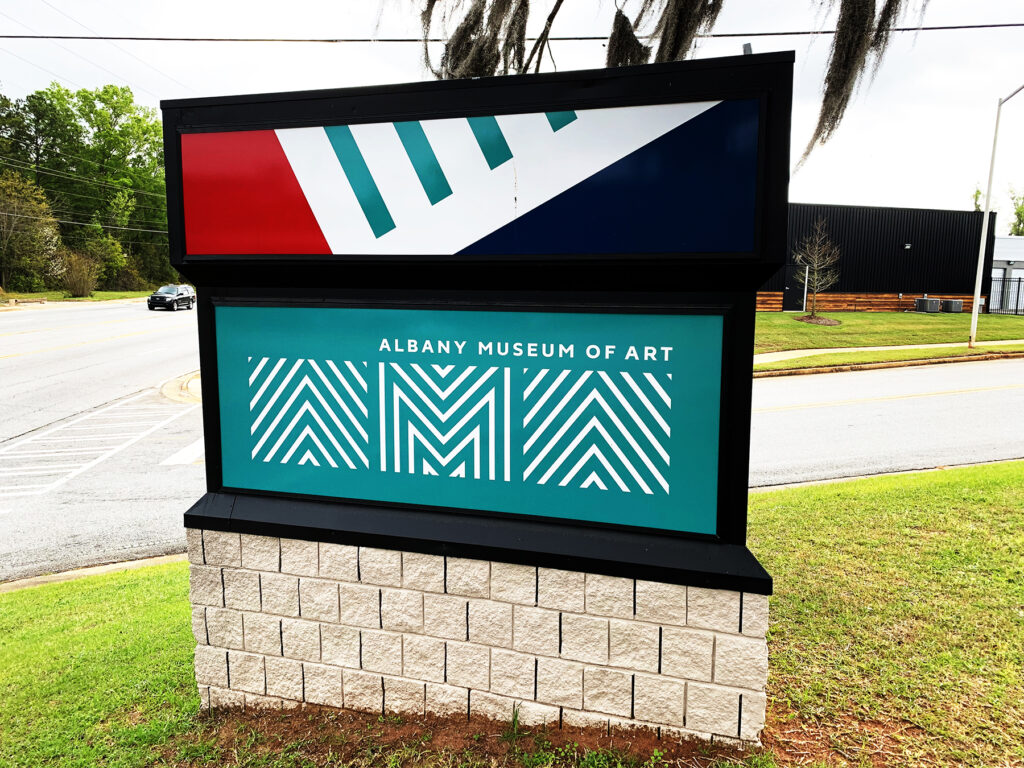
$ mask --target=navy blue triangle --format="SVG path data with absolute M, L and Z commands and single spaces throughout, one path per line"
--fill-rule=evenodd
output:
M 464 249 L 461 253 L 473 255 L 716 252 L 750 252 L 754 244 L 759 102 L 755 100 L 731 100 L 722 102 Z

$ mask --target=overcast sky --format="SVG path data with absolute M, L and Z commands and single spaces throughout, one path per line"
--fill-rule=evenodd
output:
M 860 88 L 837 135 L 792 176 L 791 201 L 955 209 L 970 209 L 972 191 L 986 182 L 997 101 L 1024 83 L 1024 27 L 998 30 L 935 31 L 897 34 L 876 78 Z M 307 44 L 187 43 L 0 40 L 0 92 L 19 98 L 56 80 L 73 89 L 112 82 L 131 86 L 139 102 L 157 108 L 160 99 L 377 84 L 428 79 L 418 45 L 405 43 Z M 263 0 L 179 0 L 158 3 L 140 0 L 0 0 L 0 34 L 86 34 L 201 37 L 389 37 L 418 35 L 420 0 L 296 0 L 286 3 Z M 700 41 L 697 58 L 739 54 L 745 41 L 757 52 L 796 50 L 792 157 L 799 158 L 816 121 L 830 38 L 825 35 L 735 38 Z M 834 20 L 816 0 L 727 0 L 715 32 L 757 32 L 830 29 Z M 1009 187 L 1024 191 L 1024 91 L 1004 106 L 993 194 L 994 208 L 1000 212 L 997 234 L 1006 234 L 1010 214 Z M 1024 22 L 1024 4 L 1019 0 L 930 0 L 924 25 Z M 553 27 L 552 35 L 606 35 L 615 7 L 611 0 L 568 0 Z M 554 42 L 553 56 L 559 71 L 603 66 L 605 51 L 602 42 Z M 533 0 L 529 34 L 538 32 L 553 0 Z M 913 14 L 904 25 L 917 25 L 920 16 Z M 543 70 L 554 69 L 546 57 Z

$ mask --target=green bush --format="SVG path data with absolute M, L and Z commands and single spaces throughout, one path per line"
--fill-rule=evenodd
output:
M 65 255 L 64 287 L 71 297 L 77 298 L 91 296 L 96 286 L 98 271 L 96 263 L 85 255 L 70 251 Z

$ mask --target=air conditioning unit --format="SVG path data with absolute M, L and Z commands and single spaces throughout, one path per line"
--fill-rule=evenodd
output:
M 944 313 L 961 313 L 963 310 L 963 299 L 947 299 L 941 301 L 941 311 Z
M 931 298 L 917 298 L 915 301 L 915 311 L 919 312 L 936 313 L 940 312 L 940 300 Z

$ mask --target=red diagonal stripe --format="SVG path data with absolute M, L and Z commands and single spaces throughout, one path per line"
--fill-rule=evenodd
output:
M 330 254 L 331 250 L 321 231 L 273 130 L 183 135 L 181 141 L 186 248 L 188 254 Z

